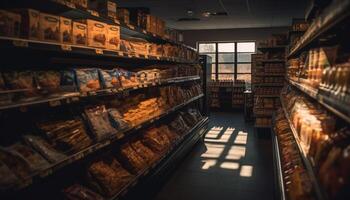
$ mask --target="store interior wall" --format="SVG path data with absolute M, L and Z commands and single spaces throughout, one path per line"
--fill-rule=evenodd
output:
M 287 32 L 289 27 L 273 27 L 269 28 L 253 28 L 231 29 L 219 29 L 197 30 L 186 30 L 182 31 L 184 38 L 184 43 L 192 47 L 196 48 L 196 43 L 199 41 L 232 41 L 247 40 L 254 41 L 266 39 L 273 34 L 279 33 L 283 33 Z

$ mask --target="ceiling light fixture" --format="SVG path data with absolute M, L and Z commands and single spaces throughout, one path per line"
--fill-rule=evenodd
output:
M 211 13 L 207 11 L 205 12 L 203 12 L 202 15 L 204 17 L 208 17 L 206 18 L 210 17 Z

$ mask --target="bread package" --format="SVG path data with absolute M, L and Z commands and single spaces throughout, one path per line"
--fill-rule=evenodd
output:
M 40 13 L 40 29 L 39 36 L 40 40 L 58 42 L 60 42 L 60 20 L 59 16 L 57 16 L 49 14 L 44 13 Z
M 119 74 L 117 70 L 105 70 L 99 69 L 99 74 L 103 88 L 114 88 L 116 89 L 121 88 L 121 84 L 119 78 Z
M 69 186 L 70 187 L 64 189 L 63 192 L 66 200 L 104 200 L 104 198 L 98 194 L 87 188 L 83 186 L 78 184 L 73 184 L 75 185 Z
M 10 170 L 10 168 L 1 161 L 0 162 L 0 190 L 5 190 L 10 188 L 16 185 L 19 181 L 18 177 Z
M 43 156 L 51 163 L 56 163 L 61 161 L 67 158 L 66 155 L 63 154 L 54 149 L 54 148 L 43 139 L 37 136 L 31 135 L 26 135 L 25 134 L 24 139 L 26 142 Z
M 60 72 L 60 78 L 61 76 L 60 85 L 60 89 L 63 91 L 71 92 L 75 92 L 77 89 L 76 85 L 75 72 L 72 70 L 63 70 L 61 71 Z
M 55 148 L 67 154 L 75 153 L 86 148 L 91 145 L 92 141 L 87 134 L 83 122 L 79 117 L 74 119 L 63 119 L 49 120 L 45 122 L 41 122 L 37 124 L 38 128 L 45 134 L 48 139 L 53 145 Z
M 101 89 L 101 85 L 100 85 L 98 73 L 97 69 L 92 68 L 90 69 L 76 69 L 75 71 L 77 82 L 78 87 L 81 92 L 88 92 L 95 91 Z
M 123 69 L 118 69 L 120 75 L 119 78 L 121 82 L 123 88 L 129 88 L 134 87 L 139 85 L 139 81 L 136 73 L 135 72 L 127 71 Z
M 74 42 L 72 41 L 73 33 L 73 29 L 72 20 L 64 17 L 60 17 L 60 42 L 63 43 L 70 43 Z
M 83 45 L 86 46 L 87 44 L 87 25 L 83 23 L 74 21 L 73 24 L 73 44 L 79 45 Z
M 107 25 L 107 42 L 106 47 L 107 49 L 116 50 L 120 50 L 120 27 L 115 25 Z
M 167 148 L 166 144 L 163 139 L 159 137 L 159 134 L 158 129 L 154 128 L 150 128 L 144 133 L 143 137 L 142 142 L 153 151 L 159 154 L 162 154 Z
M 19 37 L 20 35 L 21 20 L 21 16 L 18 14 L 11 12 L 3 10 L 0 10 L 0 36 L 15 37 Z
M 85 19 L 87 26 L 87 45 L 92 47 L 105 48 L 106 48 L 107 38 L 107 24 L 105 23 L 93 20 L 87 19 L 86 21 Z
M 48 70 L 44 71 L 36 71 L 35 74 L 35 81 L 36 79 L 38 89 L 49 93 L 59 92 L 60 90 L 60 83 L 61 79 L 60 72 L 58 71 L 51 70 Z
M 141 140 L 135 140 L 130 143 L 134 151 L 136 151 L 136 153 L 144 159 L 147 163 L 149 165 L 153 164 L 157 159 L 157 155 L 149 148 L 142 143 Z
M 17 177 L 23 180 L 24 180 L 30 177 L 32 171 L 31 170 L 29 163 L 25 162 L 27 161 L 23 159 L 23 157 L 14 152 L 12 152 L 4 148 L 0 147 L 0 161 L 4 163 Z
M 110 158 L 111 159 L 97 161 L 91 164 L 88 169 L 88 175 L 90 179 L 90 184 L 95 186 L 102 194 L 109 197 L 115 194 L 119 191 L 129 182 L 130 182 L 133 177 L 130 173 L 123 168 L 117 160 Z
M 11 145 L 8 149 L 10 150 L 8 151 L 14 152 L 21 156 L 29 165 L 31 170 L 34 171 L 39 171 L 43 169 L 45 169 L 49 167 L 49 165 L 48 161 L 44 159 L 41 155 L 36 152 L 30 147 L 26 145 L 19 143 L 15 143 L 17 144 Z
M 131 127 L 123 118 L 119 111 L 118 110 L 114 108 L 110 108 L 109 110 L 108 108 L 108 113 L 112 124 L 114 128 L 115 128 L 120 131 L 122 131 L 126 130 Z
M 145 160 L 132 148 L 130 144 L 126 143 L 127 144 L 122 145 L 119 155 L 122 159 L 126 163 L 128 168 L 134 173 L 136 174 L 147 167 L 147 164 Z
M 170 142 L 171 143 L 176 142 L 174 141 L 178 140 L 179 136 L 178 134 L 171 130 L 169 128 L 167 125 L 160 125 L 162 126 L 158 127 L 158 132 L 161 134 L 166 135 L 166 138 L 167 136 Z
M 108 113 L 104 105 L 102 105 L 98 106 L 90 107 L 86 108 L 84 112 L 87 118 L 88 123 L 97 141 L 101 141 L 102 140 L 110 137 L 113 136 L 121 137 L 121 135 L 116 133 L 118 132 L 117 131 L 111 124 Z
M 9 89 L 14 90 L 25 90 L 26 92 L 26 96 L 33 96 L 36 92 L 36 87 L 34 83 L 34 76 L 33 72 L 29 71 L 13 71 L 9 72 L 4 72 L 3 75 L 4 80 Z
M 130 23 L 129 12 L 127 9 L 123 8 L 117 8 L 117 17 L 120 22 L 125 22 L 123 23 L 128 24 Z
M 74 4 L 78 7 L 83 9 L 87 9 L 88 7 L 88 0 L 73 0 Z
M 94 10 L 97 10 L 99 14 L 104 15 L 102 16 L 106 17 L 113 19 L 116 19 L 117 17 L 117 6 L 116 2 L 115 2 L 111 0 L 90 0 L 89 3 L 89 7 Z

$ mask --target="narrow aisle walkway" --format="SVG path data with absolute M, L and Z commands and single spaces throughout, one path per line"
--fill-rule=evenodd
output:
M 187 157 L 157 195 L 155 200 L 223 200 L 273 200 L 273 189 L 274 185 L 273 173 L 272 148 L 270 139 L 262 139 L 257 136 L 252 125 L 244 124 L 243 114 L 212 113 L 209 126 L 209 131 L 205 138 L 205 144 L 199 143 Z

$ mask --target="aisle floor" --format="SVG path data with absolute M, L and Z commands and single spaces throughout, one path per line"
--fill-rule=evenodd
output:
M 212 113 L 210 118 L 209 131 L 206 135 L 204 142 L 199 142 L 172 175 L 160 191 L 156 196 L 155 200 L 192 200 L 196 199 L 203 200 L 266 200 L 273 200 L 274 184 L 271 140 L 254 132 L 254 127 L 250 124 L 245 124 L 244 119 L 242 114 L 217 113 Z

